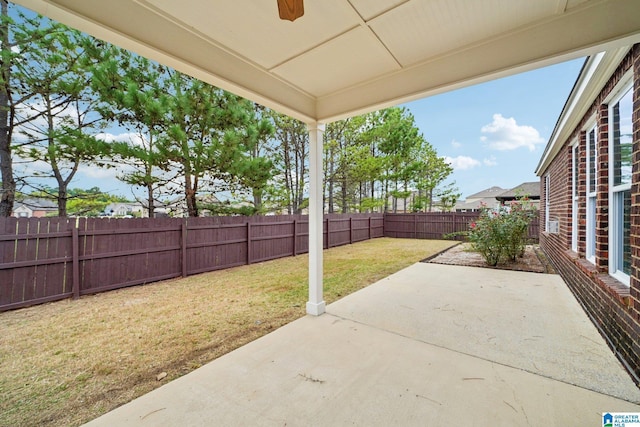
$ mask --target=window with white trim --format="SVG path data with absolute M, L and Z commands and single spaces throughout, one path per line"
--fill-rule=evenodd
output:
M 549 219 L 550 212 L 550 174 L 546 174 L 545 177 L 544 194 L 545 192 L 545 231 L 550 233 L 551 229 L 549 224 L 550 218 Z
M 630 231 L 631 215 L 631 186 L 632 164 L 632 113 L 633 109 L 632 86 L 628 84 L 609 105 L 610 156 L 612 160 L 610 164 L 609 189 L 610 210 L 609 227 L 610 261 L 609 268 L 610 274 L 629 286 L 631 263 Z
M 572 217 L 571 240 L 571 247 L 573 252 L 578 252 L 578 220 L 579 198 L 578 189 L 579 169 L 578 145 L 576 144 L 572 146 L 572 185 L 571 189 L 572 197 Z
M 587 201 L 586 224 L 586 259 L 595 264 L 595 241 L 596 229 L 595 225 L 596 215 L 597 176 L 597 127 L 593 126 L 587 131 L 586 140 L 587 166 L 586 164 L 587 180 Z

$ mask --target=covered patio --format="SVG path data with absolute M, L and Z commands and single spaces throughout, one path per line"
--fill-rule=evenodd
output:
M 194 0 L 184 3 L 171 0 L 15 0 L 19 4 L 75 28 L 305 122 L 309 131 L 309 300 L 306 305 L 307 313 L 318 316 L 324 313 L 322 243 L 323 193 L 322 176 L 323 134 L 327 123 L 482 82 L 589 55 L 640 41 L 640 2 L 635 0 L 486 0 L 477 3 L 466 0 L 264 0 L 257 1 Z M 279 7 L 299 10 L 303 2 L 304 14 L 293 22 L 279 19 Z
M 89 425 L 453 425 L 600 425 L 602 412 L 640 412 L 640 393 L 559 276 L 418 263 L 325 308 L 322 285 L 322 142 L 325 123 L 640 41 L 640 3 L 636 0 L 491 0 L 306 0 L 304 16 L 292 23 L 279 20 L 276 1 L 191 0 L 187 3 L 168 0 L 17 0 L 23 6 L 308 123 L 310 141 L 310 225 L 309 316 L 292 323 L 91 422 Z
M 425 425 L 528 426 L 601 425 L 602 412 L 640 412 L 640 392 L 558 275 L 433 264 L 417 263 L 327 307 L 327 313 L 319 317 L 307 316 L 291 323 L 93 421 L 87 426 L 262 425 Z

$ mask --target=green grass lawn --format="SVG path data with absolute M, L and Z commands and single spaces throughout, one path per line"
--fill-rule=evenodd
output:
M 32 307 L 0 314 L 0 426 L 79 425 L 185 374 L 220 356 L 304 315 L 308 292 L 308 256 L 303 255 L 135 287 Z M 334 248 L 324 251 L 324 276 L 325 302 L 330 303 L 448 247 L 456 242 L 446 241 L 379 238 L 351 245 Z M 168 374 L 158 381 L 158 374 Z

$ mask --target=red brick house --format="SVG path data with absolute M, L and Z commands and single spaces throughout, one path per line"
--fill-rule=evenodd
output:
M 637 383 L 640 376 L 640 44 L 610 50 L 588 57 L 565 105 L 535 173 L 540 177 L 541 193 L 540 217 L 542 230 L 540 240 L 542 248 L 621 361 L 635 377 Z

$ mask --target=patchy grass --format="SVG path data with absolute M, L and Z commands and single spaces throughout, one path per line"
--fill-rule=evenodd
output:
M 14 426 L 51 425 L 77 425 L 86 422 L 261 336 L 305 314 L 308 278 L 308 256 L 298 256 L 131 288 L 85 297 L 75 301 L 67 300 L 0 314 L 0 425 Z M 333 248 L 324 252 L 325 302 L 330 303 L 409 265 L 451 246 L 452 241 L 414 240 L 381 238 L 346 246 Z M 167 377 L 158 382 L 157 375 L 167 373 Z

